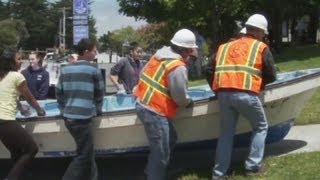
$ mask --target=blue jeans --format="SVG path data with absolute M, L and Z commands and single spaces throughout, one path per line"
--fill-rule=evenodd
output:
M 94 141 L 92 127 L 92 119 L 84 120 L 71 120 L 65 119 L 65 125 L 74 139 L 77 147 L 76 151 L 76 155 L 68 167 L 62 179 L 65 180 L 98 180 L 98 173 L 96 164 L 95 160 L 94 147 Z
M 170 157 L 170 153 L 177 140 L 177 136 L 176 131 L 169 119 L 156 113 L 149 110 L 138 103 L 136 103 L 136 111 L 139 118 L 143 124 L 145 129 L 146 135 L 148 139 L 150 152 L 148 158 L 148 162 L 145 171 L 148 180 L 162 180 L 167 179 L 167 168 L 169 164 Z
M 240 114 L 249 121 L 252 128 L 252 134 L 250 147 L 249 154 L 245 162 L 245 169 L 250 170 L 256 170 L 260 168 L 264 153 L 265 145 L 265 140 L 267 133 L 268 125 L 264 110 L 261 102 L 257 95 L 252 94 L 244 92 L 218 92 L 218 98 L 221 118 L 220 125 L 220 136 L 218 140 L 217 150 L 216 151 L 215 164 L 213 170 L 213 176 L 221 176 L 225 175 L 229 167 L 230 163 L 233 145 L 233 138 L 236 128 L 237 121 Z

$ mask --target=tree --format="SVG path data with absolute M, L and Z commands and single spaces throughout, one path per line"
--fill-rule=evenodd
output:
M 50 29 L 55 26 L 52 21 L 49 20 L 48 9 L 48 4 L 46 0 L 27 0 L 29 1 L 21 0 L 8 0 L 9 5 L 11 14 L 11 18 L 16 19 L 20 19 L 24 21 L 30 35 L 28 39 L 22 41 L 21 43 L 24 48 L 32 49 L 44 47 L 48 47 L 52 41 L 53 37 L 52 31 Z
M 109 63 L 113 62 L 112 61 L 112 56 L 113 52 L 116 48 L 115 43 L 116 45 L 116 40 L 112 39 L 113 33 L 109 31 L 108 30 L 107 34 L 103 34 L 99 39 L 98 41 L 99 41 L 101 45 L 100 44 L 100 48 L 99 46 L 101 52 L 107 52 L 109 55 Z
M 238 22 L 242 25 L 251 14 L 258 13 L 264 14 L 269 21 L 270 29 L 273 45 L 278 49 L 282 46 L 282 22 L 287 21 L 290 26 L 294 26 L 297 18 L 305 14 L 310 15 L 310 25 L 309 30 L 312 34 L 310 39 L 314 39 L 315 33 L 319 23 L 319 0 L 307 0 L 303 1 L 299 0 L 281 0 L 283 1 L 275 0 L 213 0 L 209 1 L 205 0 L 200 0 L 196 1 L 192 0 L 163 0 L 165 1 L 153 0 L 144 1 L 136 0 L 116 0 L 119 2 L 120 12 L 128 16 L 132 16 L 138 19 L 143 19 L 150 23 L 158 23 L 165 22 L 173 29 L 178 29 L 182 27 L 193 29 L 197 29 L 200 33 L 206 37 L 208 43 L 210 41 L 214 52 L 216 47 L 223 42 L 225 42 L 239 31 Z
M 119 2 L 120 12 L 128 16 L 133 16 L 138 19 L 144 19 L 150 23 L 155 23 L 166 22 L 169 26 L 173 34 L 175 30 L 183 27 L 191 29 L 195 29 L 206 37 L 212 40 L 212 44 L 216 46 L 223 41 L 225 41 L 234 35 L 239 30 L 236 24 L 236 20 L 242 20 L 247 6 L 247 2 L 242 0 L 226 0 L 222 1 L 216 0 L 207 1 L 203 0 L 196 1 L 192 0 L 177 0 L 165 1 L 151 0 L 147 1 L 133 0 L 116 0 Z
M 134 41 L 137 41 L 138 43 L 138 36 L 136 32 L 133 28 L 132 26 L 129 26 L 113 31 L 112 32 L 110 36 L 110 37 L 112 41 L 112 50 L 119 54 L 123 56 L 123 55 L 128 53 L 128 48 L 130 43 Z
M 57 27 L 59 27 L 59 19 L 62 18 L 62 13 L 61 9 L 65 7 L 66 9 L 67 7 L 66 16 L 66 34 L 65 38 L 66 42 L 66 47 L 68 48 L 72 48 L 73 46 L 73 23 L 72 19 L 73 15 L 73 0 L 59 0 L 52 4 L 52 8 L 51 9 L 53 15 L 52 17 L 52 21 L 56 24 L 56 36 L 57 40 L 59 37 L 59 33 L 58 35 L 59 30 Z M 97 36 L 96 38 L 97 31 L 95 27 L 96 21 L 90 14 L 91 10 L 89 9 L 88 25 L 89 27 L 89 38 L 96 42 L 97 42 Z M 89 4 L 93 3 L 89 0 Z M 57 43 L 56 46 L 58 45 Z
M 4 21 L 0 21 L 0 50 L 2 50 L 5 48 L 11 47 L 18 48 L 20 41 L 25 39 L 29 36 L 24 22 L 21 20 L 2 20 Z
M 168 38 L 169 40 L 172 36 L 172 31 L 166 23 L 157 23 L 159 24 L 151 23 L 153 24 L 148 24 L 137 29 L 138 41 L 140 45 L 145 51 L 150 51 L 148 52 L 153 53 L 154 51 L 162 46 L 167 44 L 168 45 L 169 43 Z
M 8 7 L 8 3 L 5 3 L 0 0 L 0 20 L 4 20 L 9 18 L 10 12 Z

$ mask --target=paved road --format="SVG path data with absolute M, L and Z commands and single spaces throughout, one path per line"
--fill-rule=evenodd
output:
M 266 146 L 266 156 L 281 156 L 294 153 L 317 151 L 320 151 L 320 124 L 318 125 L 294 126 L 284 140 Z M 142 175 L 145 164 L 147 159 L 146 155 L 136 155 L 134 156 L 102 158 L 97 158 L 97 162 L 99 170 L 100 179 L 117 180 L 133 180 Z M 174 169 L 170 172 L 175 172 L 186 169 L 195 169 L 208 168 L 212 166 L 214 155 L 213 150 L 209 149 L 199 150 L 190 152 L 176 153 L 173 154 L 172 169 Z M 27 179 L 25 180 L 60 180 L 70 161 L 70 158 L 66 159 L 36 159 Z M 233 156 L 235 161 L 243 160 L 248 152 L 246 148 L 236 149 Z M 8 160 L 0 160 L 0 179 L 5 175 L 8 170 Z

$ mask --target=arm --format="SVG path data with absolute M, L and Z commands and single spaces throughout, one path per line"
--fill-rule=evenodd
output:
M 276 67 L 275 67 L 272 54 L 269 48 L 266 48 L 263 52 L 263 66 L 262 70 L 263 86 L 264 86 L 275 81 L 276 79 Z
M 102 113 L 103 100 L 105 92 L 104 82 L 102 76 L 102 75 L 99 69 L 98 69 L 94 84 L 95 90 L 94 94 L 95 102 L 96 109 L 97 115 L 101 115 Z
M 124 61 L 123 59 L 121 60 L 112 67 L 110 71 L 109 78 L 111 81 L 117 88 L 119 91 L 119 74 L 121 73 L 124 66 Z
M 216 55 L 215 53 L 210 59 L 209 62 L 205 68 L 204 72 L 205 71 L 206 80 L 207 80 L 209 86 L 212 87 L 213 82 L 214 78 L 215 71 L 216 61 L 215 59 Z
M 115 75 L 109 74 L 109 78 L 111 81 L 116 87 L 118 89 L 119 84 L 118 81 L 118 75 Z
M 176 69 L 169 73 L 168 80 L 169 82 L 170 94 L 173 99 L 177 104 L 179 106 L 183 107 L 187 106 L 190 102 L 189 98 L 187 94 L 187 85 L 188 81 L 187 70 L 185 66 L 180 66 L 176 68 Z
M 37 112 L 38 116 L 44 116 L 46 113 L 45 112 L 40 106 L 36 100 L 32 95 L 31 92 L 30 92 L 28 87 L 26 81 L 24 81 L 18 86 L 18 90 L 20 93 L 24 98 Z

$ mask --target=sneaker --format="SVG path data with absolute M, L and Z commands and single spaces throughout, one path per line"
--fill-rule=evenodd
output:
M 264 164 L 258 169 L 252 170 L 245 170 L 246 172 L 246 176 L 252 176 L 264 174 L 266 172 L 266 168 Z

